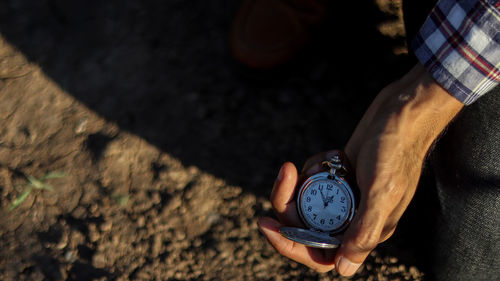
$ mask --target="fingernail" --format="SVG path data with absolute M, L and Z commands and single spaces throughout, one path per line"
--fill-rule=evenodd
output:
M 277 177 L 277 181 L 281 181 L 283 178 L 283 172 L 284 174 L 283 169 L 283 165 L 280 169 L 280 170 Z
M 338 273 L 344 276 L 349 276 L 354 275 L 357 270 L 361 265 L 361 264 L 354 263 L 347 259 L 346 257 L 342 256 L 341 256 L 338 261 L 337 264 L 337 269 Z

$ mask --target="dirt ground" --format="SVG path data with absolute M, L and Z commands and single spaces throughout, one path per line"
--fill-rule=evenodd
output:
M 367 106 L 380 89 L 411 65 L 405 51 L 399 1 L 379 0 L 360 10 L 346 4 L 335 4 L 330 19 L 308 47 L 296 60 L 278 70 L 259 73 L 244 69 L 230 58 L 226 36 L 239 1 L 220 0 L 166 1 L 117 1 L 13 0 L 0 3 L 0 280 L 345 280 L 333 272 L 320 274 L 276 254 L 257 230 L 256 218 L 273 213 L 268 198 L 274 177 L 283 161 L 292 161 L 300 165 L 312 154 L 344 145 Z M 352 280 L 420 280 L 426 275 L 408 244 L 415 238 L 398 231 L 394 238 L 378 247 Z M 27 175 L 38 179 L 51 172 L 65 173 L 63 178 L 47 180 L 54 190 L 34 189 L 16 209 L 8 210 L 14 200 L 28 187 Z

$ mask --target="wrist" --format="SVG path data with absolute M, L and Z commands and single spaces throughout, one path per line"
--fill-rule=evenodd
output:
M 392 120 L 401 130 L 401 136 L 409 148 L 416 149 L 422 153 L 421 157 L 425 157 L 425 155 L 432 144 L 446 127 L 460 111 L 463 107 L 463 104 L 451 95 L 433 79 L 424 67 L 419 63 L 408 72 L 403 78 L 396 82 L 395 88 L 399 90 L 394 92 L 389 91 L 388 97 L 389 103 L 395 105 L 394 112 L 388 119 L 388 125 Z
M 346 147 L 346 151 L 350 157 L 356 157 L 356 151 L 361 143 L 368 138 L 377 138 L 377 142 L 389 145 L 399 144 L 393 148 L 405 153 L 407 149 L 423 160 L 430 146 L 443 130 L 462 108 L 463 104 L 453 97 L 432 78 L 421 64 L 418 64 L 399 80 L 390 84 L 380 92 L 363 117 Z

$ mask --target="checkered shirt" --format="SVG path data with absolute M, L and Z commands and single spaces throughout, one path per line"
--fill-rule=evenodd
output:
M 469 105 L 500 83 L 500 0 L 440 0 L 431 12 L 418 33 L 411 43 L 411 47 L 417 57 L 440 85 L 464 104 Z

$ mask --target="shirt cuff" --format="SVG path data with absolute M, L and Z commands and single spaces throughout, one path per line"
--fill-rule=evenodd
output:
M 411 43 L 411 47 L 417 57 L 439 84 L 460 101 L 467 106 L 500 83 L 500 73 L 499 69 L 500 63 L 500 0 L 480 0 L 470 1 L 440 0 L 431 12 L 418 33 Z

